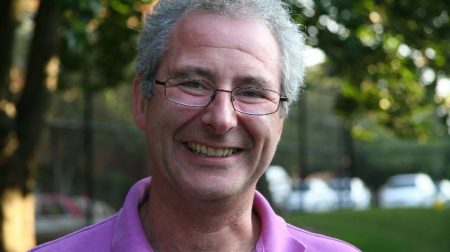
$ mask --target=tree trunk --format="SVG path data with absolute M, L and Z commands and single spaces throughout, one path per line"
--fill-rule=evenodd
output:
M 3 166 L 6 159 L 11 156 L 12 152 L 15 150 L 16 142 L 14 137 L 11 137 L 10 133 L 12 129 L 12 118 L 8 116 L 5 110 L 1 108 L 0 113 L 0 169 L 1 173 L 0 180 L 0 198 L 1 202 L 0 209 L 0 251 L 5 251 L 6 243 L 4 239 L 4 219 L 10 219 L 7 213 L 14 211 L 15 205 L 12 200 L 13 196 L 9 196 L 14 193 L 6 190 L 6 178 Z M 8 89 L 10 81 L 9 74 L 12 62 L 12 51 L 14 37 L 15 23 L 15 1 L 11 0 L 5 0 L 0 2 L 0 83 L 0 99 L 3 100 Z
M 12 52 L 15 26 L 16 22 L 15 11 L 15 6 L 16 2 L 12 0 L 4 0 L 0 2 L 0 67 L 0 98 L 4 98 L 4 94 L 7 90 L 9 85 L 9 72 L 11 67 L 12 59 Z
M 49 83 L 55 80 L 57 72 L 51 69 L 52 64 L 56 63 L 52 59 L 55 55 L 59 36 L 57 32 L 60 19 L 60 13 L 55 1 L 42 0 L 35 19 L 35 29 L 28 60 L 25 84 L 22 95 L 16 109 L 16 118 L 0 121 L 0 131 L 8 141 L 2 146 L 0 161 L 1 178 L 0 183 L 0 204 L 1 208 L 0 217 L 0 250 L 9 252 L 24 251 L 35 245 L 34 218 L 34 198 L 32 193 L 35 179 L 35 168 L 34 155 L 44 123 L 44 115 L 49 105 L 50 91 L 48 87 Z

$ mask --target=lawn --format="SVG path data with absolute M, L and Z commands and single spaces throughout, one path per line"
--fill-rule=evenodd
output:
M 448 252 L 450 251 L 450 209 L 441 210 L 429 209 L 373 209 L 366 211 L 341 211 L 317 214 L 291 213 L 283 215 L 289 222 L 295 225 L 311 231 L 329 235 L 345 240 L 355 245 L 365 252 Z

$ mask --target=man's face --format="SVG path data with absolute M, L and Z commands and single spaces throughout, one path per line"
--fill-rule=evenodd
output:
M 247 115 L 234 111 L 230 98 L 230 93 L 218 92 L 214 100 L 205 108 L 194 108 L 176 104 L 165 97 L 163 86 L 155 85 L 154 96 L 142 105 L 143 121 L 137 124 L 145 130 L 149 148 L 150 160 L 152 166 L 153 186 L 163 185 L 167 190 L 203 200 L 215 200 L 252 192 L 257 181 L 273 158 L 282 131 L 283 119 L 278 112 L 272 115 L 258 116 Z M 165 81 L 169 77 L 186 77 L 204 80 L 214 84 L 217 89 L 231 90 L 237 87 L 258 85 L 280 92 L 280 57 L 277 42 L 266 26 L 255 20 L 243 20 L 208 14 L 191 14 L 179 21 L 171 34 L 168 47 L 168 52 L 164 55 L 156 76 L 157 80 Z

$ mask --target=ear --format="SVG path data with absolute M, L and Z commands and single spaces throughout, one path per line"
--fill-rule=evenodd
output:
M 142 94 L 141 86 L 141 82 L 139 78 L 135 77 L 133 81 L 133 85 L 132 90 L 133 95 L 132 99 L 133 99 L 132 103 L 133 107 L 133 116 L 136 124 L 139 128 L 144 129 L 145 127 L 145 107 L 144 105 L 145 99 Z

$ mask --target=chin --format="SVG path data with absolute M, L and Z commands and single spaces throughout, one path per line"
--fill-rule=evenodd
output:
M 219 201 L 229 199 L 235 196 L 240 194 L 243 190 L 242 188 L 236 187 L 231 186 L 229 183 L 225 184 L 217 183 L 208 183 L 208 185 L 203 184 L 200 188 L 198 185 L 195 185 L 188 190 L 184 191 L 190 194 L 190 196 L 196 199 L 204 201 Z

